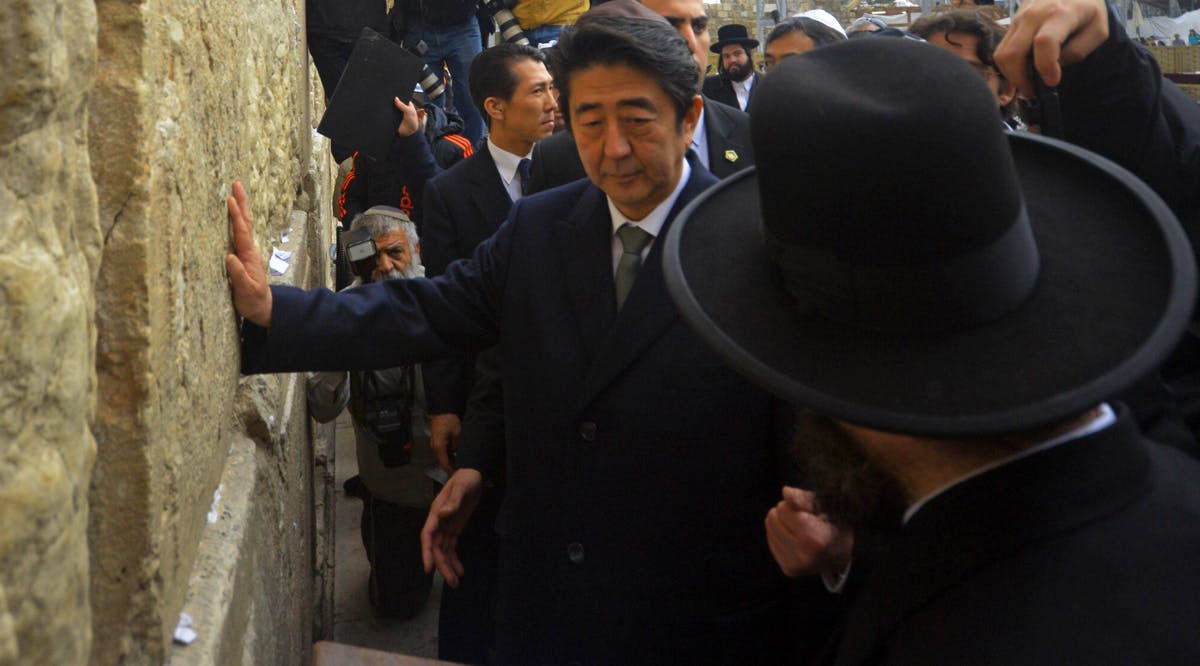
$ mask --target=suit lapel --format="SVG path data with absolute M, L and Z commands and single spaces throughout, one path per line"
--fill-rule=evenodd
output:
M 498 228 L 506 218 L 512 204 L 511 198 L 500 177 L 495 162 L 485 141 L 480 148 L 476 159 L 472 162 L 468 177 L 472 185 L 470 192 L 477 194 L 473 198 L 481 218 L 486 221 L 492 231 Z
M 705 108 L 704 120 L 709 158 L 709 170 L 720 179 L 740 168 L 726 159 L 726 152 L 732 142 L 733 124 L 715 105 L 706 103 Z
M 695 169 L 676 201 L 642 266 L 622 310 L 617 315 L 611 329 L 603 340 L 586 378 L 576 409 L 582 409 L 663 334 L 678 317 L 663 280 L 661 255 L 665 237 L 676 215 L 691 200 L 715 181 L 710 174 L 701 169 Z M 612 285 L 611 250 L 607 254 L 608 287 L 607 291 L 611 310 L 615 313 L 615 289 Z M 605 248 L 611 248 L 611 221 L 605 216 L 608 226 L 605 230 Z M 602 197 L 600 205 L 605 206 Z
M 616 315 L 614 282 L 612 272 L 611 235 L 611 221 L 603 192 L 593 185 L 586 188 L 564 224 L 556 226 L 556 234 L 562 259 L 565 263 L 565 271 L 572 309 L 587 351 L 589 363 L 596 358 L 603 340 L 611 327 Z
M 989 564 L 1014 556 L 1020 549 L 1120 509 L 1149 491 L 1149 457 L 1127 413 L 1117 423 L 1093 435 L 1014 462 L 953 487 L 921 509 L 908 524 L 893 535 L 849 613 L 836 660 L 836 665 L 878 662 L 892 633 L 905 619 Z

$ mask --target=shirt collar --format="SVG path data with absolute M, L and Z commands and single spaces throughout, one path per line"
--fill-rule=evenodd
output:
M 926 503 L 955 486 L 984 473 L 1062 444 L 1090 435 L 1116 423 L 1115 413 L 1107 403 L 1103 403 L 1099 406 L 1100 414 L 1079 427 L 1012 455 L 979 468 L 941 487 L 909 506 L 903 516 L 903 522 L 907 523 Z
M 753 86 L 755 77 L 752 72 L 752 74 L 742 81 L 740 82 L 732 82 L 735 87 L 739 87 L 748 93 Z
M 694 131 L 691 146 L 701 163 L 705 168 L 709 168 L 707 138 L 704 122 L 706 110 L 703 103 L 701 107 L 701 112 Z
M 621 213 L 610 198 L 606 197 L 612 223 L 612 232 L 615 236 L 617 230 L 625 223 L 633 224 L 655 237 L 659 235 L 670 211 L 690 177 L 691 168 L 686 159 L 684 159 L 680 179 L 672 193 L 663 201 L 641 220 L 636 221 L 630 220 Z
M 487 147 L 495 163 L 498 172 L 503 182 L 507 188 L 516 176 L 519 163 L 521 159 L 530 157 L 532 150 L 529 155 L 521 156 L 507 151 L 497 146 L 489 136 L 487 140 Z

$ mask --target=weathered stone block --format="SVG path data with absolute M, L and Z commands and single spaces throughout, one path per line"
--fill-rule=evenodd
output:
M 100 238 L 86 136 L 86 104 L 94 73 L 96 17 L 93 3 L 85 0 L 9 0 L 0 14 L 0 212 L 0 664 L 77 664 L 86 661 L 91 638 L 89 628 L 86 492 L 96 449 L 88 425 L 95 404 L 93 286 L 99 261 Z

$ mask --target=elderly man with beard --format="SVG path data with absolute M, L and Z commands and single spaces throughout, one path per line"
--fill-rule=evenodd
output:
M 720 55 L 720 74 L 706 78 L 701 91 L 706 97 L 747 112 L 753 87 L 758 81 L 759 75 L 755 68 L 753 49 L 758 48 L 759 42 L 749 37 L 746 26 L 738 24 L 730 24 L 721 27 L 718 31 L 718 40 L 710 46 L 710 51 Z
M 766 519 L 773 552 L 784 567 L 825 570 L 837 555 L 794 563 L 784 552 L 818 532 L 791 517 L 827 518 L 847 528 L 879 534 L 883 546 L 861 580 L 829 664 L 1200 663 L 1200 576 L 1193 562 L 1200 549 L 1200 464 L 1179 451 L 1146 438 L 1117 395 L 1162 363 L 1188 325 L 1197 291 L 1195 261 L 1183 230 L 1166 204 L 1133 174 L 1092 152 L 1049 138 L 1003 131 L 995 116 L 995 97 L 975 70 L 949 51 L 905 39 L 860 39 L 823 48 L 782 63 L 760 86 L 752 114 L 758 167 L 718 183 L 676 220 L 665 242 L 664 276 L 676 304 L 701 337 L 748 378 L 800 407 L 796 442 L 809 468 L 813 494 L 792 492 Z M 868 152 L 894 174 L 867 195 L 844 177 Z
M 435 460 L 429 447 L 413 447 L 414 365 L 406 365 L 380 370 L 346 372 L 342 371 L 307 373 L 307 402 L 313 418 L 322 424 L 332 420 L 348 406 L 353 423 L 359 475 L 348 483 L 348 492 L 362 499 L 361 535 L 370 567 L 368 595 L 379 616 L 407 618 L 416 614 L 425 603 L 431 588 L 432 576 L 423 571 L 420 547 L 420 531 L 434 493 L 431 481 L 423 473 Z M 351 286 L 386 280 L 417 278 L 423 276 L 416 225 L 398 208 L 377 205 L 356 216 L 350 230 L 368 229 L 376 250 L 374 264 L 359 265 L 361 272 Z

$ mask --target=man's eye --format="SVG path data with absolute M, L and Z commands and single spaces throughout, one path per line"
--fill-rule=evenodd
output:
M 708 17 L 701 17 L 699 18 L 692 19 L 691 24 L 693 32 L 697 33 L 706 32 L 709 21 Z

